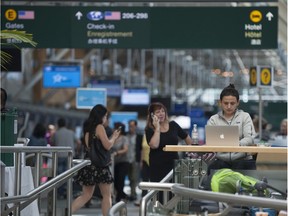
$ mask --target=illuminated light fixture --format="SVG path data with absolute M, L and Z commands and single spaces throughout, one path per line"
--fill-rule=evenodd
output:
M 276 75 L 281 76 L 283 75 L 283 71 L 279 69 L 277 70 L 276 71 Z
M 213 73 L 218 75 L 221 74 L 221 70 L 219 69 L 213 69 L 212 72 Z
M 224 71 L 224 73 L 223 71 L 221 75 L 224 77 L 233 77 L 234 75 L 234 73 L 229 71 Z

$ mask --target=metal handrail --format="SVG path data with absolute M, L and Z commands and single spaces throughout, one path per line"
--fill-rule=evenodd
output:
M 0 146 L 0 151 L 4 153 L 15 153 L 15 190 L 16 192 L 14 196 L 4 197 L 0 199 L 1 204 L 14 203 L 14 206 L 1 213 L 1 215 L 8 215 L 10 211 L 15 211 L 15 215 L 20 215 L 20 210 L 24 209 L 28 205 L 36 199 L 43 193 L 48 191 L 53 190 L 52 214 L 56 216 L 56 193 L 55 188 L 67 180 L 68 187 L 67 194 L 68 215 L 71 215 L 72 191 L 72 181 L 71 179 L 72 175 L 87 165 L 91 164 L 91 160 L 86 160 L 72 168 L 72 156 L 73 150 L 69 147 L 36 147 L 25 146 L 21 147 L 9 146 Z M 31 191 L 25 195 L 20 195 L 21 171 L 21 154 L 25 152 L 36 153 L 36 166 L 35 185 L 35 189 Z M 53 179 L 52 179 L 39 187 L 40 157 L 43 152 L 52 153 L 52 165 Z M 56 153 L 63 152 L 68 153 L 68 170 L 61 174 L 56 177 L 57 159 Z M 21 201 L 25 201 L 21 203 Z
M 75 173 L 84 167 L 91 164 L 91 160 L 81 160 L 80 164 L 79 164 L 68 170 L 64 172 L 52 179 L 37 188 L 36 188 L 25 195 L 12 196 L 0 198 L 0 202 L 3 204 L 12 203 L 19 203 L 22 201 L 24 201 L 20 204 L 19 204 L 20 210 L 22 210 L 36 199 L 41 196 L 41 194 L 48 192 L 52 190 L 63 183 L 64 182 L 71 178 L 74 174 Z M 15 206 L 14 206 L 1 213 L 2 216 L 7 215 L 17 207 Z M 71 205 L 69 205 L 69 209 L 71 210 Z
M 121 201 L 115 204 L 109 209 L 108 216 L 114 216 L 118 211 L 119 213 L 119 215 L 122 216 L 127 216 L 127 206 L 125 202 L 123 201 Z
M 59 175 L 31 191 L 25 195 L 12 196 L 0 198 L 0 203 L 5 204 L 10 203 L 19 204 L 21 210 L 23 209 L 32 202 L 36 199 L 43 193 L 49 192 L 50 191 L 56 187 L 62 184 L 69 179 L 78 171 L 84 167 L 92 163 L 91 162 L 90 160 L 83 160 L 81 163 L 75 166 Z M 12 211 L 16 207 L 12 207 L 3 212 L 3 215 L 7 214 Z
M 152 190 L 146 194 L 142 199 L 140 204 L 139 213 L 142 216 L 146 216 L 147 214 L 147 210 L 148 202 L 153 199 L 153 202 L 156 202 L 156 200 L 155 198 L 157 194 L 160 191 L 156 190 Z M 173 175 L 173 170 L 172 170 L 160 181 L 159 185 L 161 183 L 166 183 L 170 181 L 172 179 Z M 142 181 L 139 185 L 139 186 L 141 190 L 142 183 L 143 183 Z M 167 195 L 166 198 L 167 200 Z
M 147 216 L 147 211 L 148 201 L 155 197 L 158 191 L 172 191 L 176 196 L 181 197 L 192 197 L 195 199 L 201 199 L 219 202 L 224 202 L 228 204 L 228 208 L 232 209 L 231 206 L 237 206 L 241 205 L 250 206 L 255 206 L 272 208 L 278 210 L 287 210 L 287 201 L 285 200 L 276 199 L 260 197 L 256 197 L 244 195 L 240 195 L 224 193 L 220 193 L 209 191 L 194 189 L 186 187 L 182 184 L 176 183 L 165 183 L 170 180 L 173 175 L 173 170 L 160 182 L 139 182 L 139 188 L 143 190 L 153 189 L 143 197 L 140 204 L 139 214 L 142 216 Z
M 0 198 L 0 202 L 5 203 L 3 204 L 11 203 L 15 203 L 24 201 L 28 198 L 33 198 L 37 196 L 41 193 L 48 192 L 56 186 L 57 186 L 64 182 L 68 179 L 74 175 L 74 173 L 78 171 L 84 167 L 91 164 L 91 161 L 89 160 L 82 160 L 84 161 L 77 165 L 75 165 L 75 166 L 52 179 L 43 184 L 36 188 L 31 191 L 25 195 L 13 196 L 6 197 L 2 197 Z
M 192 197 L 198 199 L 203 199 L 215 201 L 228 203 L 230 205 L 237 205 L 254 206 L 258 206 L 272 208 L 278 210 L 287 210 L 287 202 L 286 200 L 282 200 L 269 198 L 260 197 L 256 197 L 244 195 L 239 195 L 224 193 L 215 192 L 189 188 L 181 186 L 178 184 L 174 184 L 172 187 L 172 192 L 177 195 L 181 196 L 185 196 Z
M 72 151 L 71 147 L 60 147 L 60 146 L 55 147 L 29 146 L 9 146 L 4 146 L 4 144 L 3 143 L 1 147 L 0 145 L 0 149 L 1 153 L 27 153 L 25 152 L 30 153 L 45 152 L 49 153 L 54 152 L 67 152 Z

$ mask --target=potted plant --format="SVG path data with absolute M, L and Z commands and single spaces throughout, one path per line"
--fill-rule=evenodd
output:
M 25 31 L 13 30 L 1 30 L 0 34 L 1 42 L 1 46 L 11 46 L 20 49 L 17 45 L 17 43 L 7 43 L 8 38 L 9 39 L 22 42 L 31 44 L 34 47 L 38 44 L 31 39 L 33 38 L 32 34 L 26 33 Z M 9 54 L 1 50 L 0 51 L 0 64 L 1 68 L 6 69 L 5 64 L 6 64 L 12 61 L 12 56 Z

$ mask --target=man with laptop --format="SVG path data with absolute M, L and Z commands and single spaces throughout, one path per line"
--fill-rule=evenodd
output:
M 249 113 L 243 111 L 238 109 L 239 103 L 239 92 L 235 88 L 234 84 L 230 84 L 230 85 L 224 88 L 221 93 L 219 102 L 222 110 L 216 114 L 210 117 L 207 123 L 206 128 L 206 145 L 223 146 L 249 146 L 254 145 L 254 139 L 255 131 L 252 120 Z M 225 152 L 218 152 L 216 155 L 216 160 L 210 165 L 208 169 L 208 174 L 211 170 L 225 168 L 231 168 L 229 169 L 239 170 L 256 169 L 256 164 L 251 155 L 246 153 L 240 152 L 233 152 L 229 153 Z

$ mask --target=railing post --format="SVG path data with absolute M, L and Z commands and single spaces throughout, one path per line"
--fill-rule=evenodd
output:
M 40 171 L 41 167 L 40 169 L 41 165 L 40 160 L 41 156 L 40 152 L 37 152 L 36 155 L 35 170 L 34 186 L 34 188 L 37 188 L 39 186 L 40 176 Z M 37 200 L 38 204 L 38 206 L 39 212 L 41 208 L 40 209 L 41 205 L 40 207 L 41 202 L 40 204 L 40 199 Z
M 14 195 L 16 195 L 16 196 L 21 194 L 21 163 L 21 153 L 19 153 L 18 151 L 14 153 L 15 155 L 15 165 L 14 163 L 15 169 L 15 180 Z M 13 215 L 17 216 L 20 216 L 20 210 L 19 205 L 17 202 L 17 206 L 14 212 L 15 214 Z
M 72 195 L 72 178 L 68 178 L 70 179 L 67 182 L 67 215 L 64 216 L 71 216 L 71 211 Z M 73 152 L 69 151 L 71 152 L 68 152 L 68 160 L 67 158 L 68 169 L 71 169 L 72 165 L 73 156 Z
M 56 203 L 57 195 L 56 193 L 57 191 L 55 187 L 51 192 L 48 193 L 48 204 L 47 208 L 48 214 L 50 216 L 56 216 Z M 52 178 L 55 178 L 57 175 L 57 170 L 58 158 L 55 151 L 54 153 L 53 151 L 52 156 Z
M 0 169 L 1 173 L 0 180 L 0 188 L 1 186 L 0 191 L 1 189 L 0 193 L 0 196 L 3 197 L 5 196 L 5 169 L 6 165 L 1 161 L 0 162 Z M 3 212 L 5 205 L 1 203 L 0 202 L 1 207 L 0 209 L 2 213 Z

